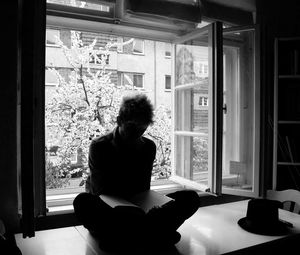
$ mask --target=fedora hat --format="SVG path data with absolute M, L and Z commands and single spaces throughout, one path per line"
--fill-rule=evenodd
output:
M 278 208 L 282 208 L 282 203 L 278 201 L 265 199 L 256 199 L 258 198 L 249 200 L 247 210 L 246 217 L 242 218 L 238 221 L 239 226 L 248 231 L 256 234 L 269 235 L 281 235 L 286 233 L 288 229 L 287 230 L 287 225 L 283 222 L 279 220 L 278 212 Z

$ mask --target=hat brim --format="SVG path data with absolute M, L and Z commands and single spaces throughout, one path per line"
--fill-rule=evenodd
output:
M 287 225 L 282 222 L 278 221 L 271 225 L 261 224 L 254 223 L 254 222 L 245 217 L 238 220 L 238 225 L 245 230 L 252 233 L 263 235 L 273 235 L 271 236 L 278 235 L 283 235 L 287 233 L 288 231 Z

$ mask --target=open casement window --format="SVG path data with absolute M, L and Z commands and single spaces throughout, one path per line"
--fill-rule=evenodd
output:
M 172 86 L 173 98 L 173 142 L 172 153 L 173 171 L 172 180 L 185 186 L 194 188 L 199 190 L 218 194 L 221 192 L 222 130 L 222 94 L 223 90 L 222 77 L 222 23 L 216 22 L 194 31 L 174 41 L 173 54 L 174 58 L 173 69 L 173 73 L 174 77 Z M 199 106 L 199 96 L 207 95 L 209 104 L 204 109 Z M 203 70 L 199 68 L 201 63 L 207 63 L 207 69 L 206 75 L 203 75 Z
M 224 105 L 223 126 L 223 136 L 222 189 L 222 193 L 257 197 L 259 194 L 259 134 L 260 126 L 259 122 L 260 118 L 259 111 L 260 102 L 259 73 L 259 64 L 258 29 L 255 27 L 237 27 L 223 30 L 223 85 L 224 89 L 223 96 Z

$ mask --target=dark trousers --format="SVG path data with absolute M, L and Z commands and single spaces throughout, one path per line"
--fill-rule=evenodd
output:
M 180 239 L 176 240 L 176 230 L 181 226 L 183 222 L 195 213 L 199 207 L 200 203 L 198 194 L 194 191 L 188 190 L 184 190 L 168 194 L 174 200 L 160 207 L 156 207 L 145 213 L 140 209 L 133 207 L 123 206 L 119 206 L 112 208 L 103 201 L 97 196 L 87 193 L 82 193 L 77 196 L 73 203 L 75 213 L 79 221 L 93 234 L 97 236 L 103 247 L 108 249 L 115 248 L 129 248 L 141 246 L 141 247 L 158 244 L 156 246 L 168 245 L 172 245 Z

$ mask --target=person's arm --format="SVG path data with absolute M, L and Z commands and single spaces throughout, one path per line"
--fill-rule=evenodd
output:
M 153 168 L 153 164 L 156 156 L 156 147 L 155 143 L 151 140 L 149 138 L 147 146 L 147 159 L 145 163 L 146 164 L 145 166 L 147 177 L 147 187 L 143 190 L 148 190 L 150 189 L 151 181 L 152 172 Z
M 96 195 L 100 195 L 103 191 L 104 188 L 105 172 L 106 167 L 107 163 L 106 161 L 107 159 L 105 155 L 105 142 L 100 142 L 92 141 L 92 142 L 89 149 L 89 156 L 88 160 L 90 171 L 89 179 L 87 183 L 86 188 L 91 193 Z

